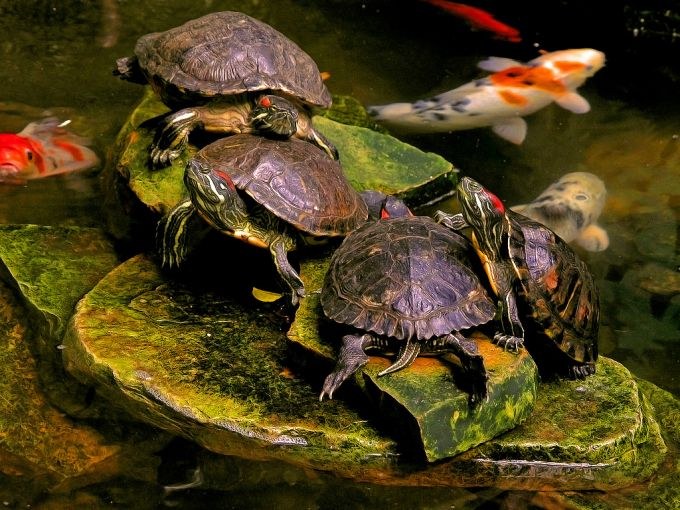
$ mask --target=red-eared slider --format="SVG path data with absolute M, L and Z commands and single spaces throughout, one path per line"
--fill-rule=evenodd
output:
M 437 214 L 438 220 L 456 230 L 471 227 L 473 243 L 482 261 L 491 284 L 498 298 L 501 328 L 494 339 L 497 344 L 515 350 L 526 344 L 543 375 L 563 375 L 575 378 L 583 378 L 595 372 L 595 362 L 598 355 L 597 340 L 599 325 L 599 303 L 598 292 L 592 276 L 586 265 L 565 242 L 546 227 L 517 213 L 506 209 L 498 198 L 472 179 L 465 177 L 460 180 L 457 190 L 463 213 L 457 215 Z
M 321 294 L 322 310 L 331 320 L 354 327 L 352 332 L 344 336 L 335 370 L 326 378 L 320 398 L 331 396 L 342 383 L 369 360 L 364 350 L 374 349 L 398 353 L 396 362 L 378 375 L 385 375 L 409 366 L 420 353 L 452 352 L 458 356 L 471 384 L 470 404 L 486 399 L 488 375 L 474 340 L 468 340 L 459 331 L 486 323 L 494 317 L 495 306 L 471 267 L 471 247 L 466 238 L 439 225 L 429 217 L 408 215 L 397 217 L 409 209 L 389 196 L 379 220 L 368 222 L 347 236 L 332 257 Z
M 187 164 L 184 179 L 190 198 L 179 204 L 158 224 L 157 237 L 163 264 L 171 267 L 179 265 L 187 256 L 187 222 L 196 214 L 217 230 L 257 246 L 269 248 L 278 272 L 292 292 L 293 305 L 304 295 L 303 283 L 287 258 L 287 252 L 296 248 L 301 233 L 310 236 L 343 236 L 367 220 L 367 208 L 360 196 L 347 181 L 340 165 L 315 146 L 297 139 L 277 140 L 245 134 L 240 134 L 218 140 L 201 149 Z
M 222 133 L 246 133 L 254 130 L 277 137 L 294 136 L 311 141 L 337 159 L 337 152 L 331 143 L 313 128 L 309 112 L 310 107 L 330 107 L 331 97 L 312 58 L 288 38 L 268 25 L 242 13 L 226 11 L 209 14 L 167 31 L 144 35 L 136 43 L 135 56 L 118 59 L 114 73 L 129 81 L 142 84 L 149 83 L 169 107 L 177 111 L 165 117 L 158 129 L 151 147 L 151 163 L 158 166 L 167 164 L 179 155 L 187 143 L 188 135 L 194 128 L 201 127 L 206 131 Z

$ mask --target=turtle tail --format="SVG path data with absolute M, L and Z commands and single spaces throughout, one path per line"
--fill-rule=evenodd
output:
M 400 349 L 398 359 L 390 366 L 378 374 L 378 376 L 383 376 L 398 371 L 411 365 L 419 354 L 421 349 L 421 343 L 416 341 L 416 342 L 409 340 L 404 347 Z

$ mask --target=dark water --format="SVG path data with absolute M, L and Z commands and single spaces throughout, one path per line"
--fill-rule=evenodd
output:
M 496 40 L 417 1 L 179 1 L 44 1 L 0 1 L 0 26 L 5 37 L 0 42 L 0 132 L 16 132 L 47 110 L 73 120 L 72 129 L 90 138 L 103 160 L 121 125 L 142 94 L 141 87 L 115 80 L 110 73 L 115 58 L 130 54 L 137 37 L 147 32 L 163 30 L 209 12 L 238 9 L 268 22 L 300 44 L 331 77 L 327 83 L 334 94 L 350 94 L 366 104 L 416 99 L 453 88 L 480 75 L 475 63 L 491 54 L 526 60 L 536 57 L 537 49 L 596 48 L 606 52 L 608 65 L 579 90 L 592 104 L 592 112 L 578 117 L 553 105 L 530 117 L 527 141 L 514 147 L 486 130 L 407 138 L 413 145 L 442 154 L 467 174 L 477 178 L 511 204 L 529 201 L 560 175 L 577 170 L 593 172 L 605 181 L 610 195 L 601 220 L 612 240 L 608 251 L 583 254 L 599 281 L 603 300 L 601 353 L 622 362 L 636 374 L 680 396 L 680 123 L 678 119 L 678 46 L 671 38 L 631 36 L 638 6 L 613 11 L 584 2 L 504 3 L 478 2 L 521 30 L 525 39 L 519 45 Z M 135 507 L 153 507 L 165 500 L 184 508 L 258 508 L 277 504 L 283 508 L 464 508 L 493 508 L 552 507 L 532 494 L 487 491 L 394 489 L 357 485 L 281 466 L 233 460 L 234 486 L 162 496 L 143 486 L 113 486 L 101 488 L 99 501 Z M 0 222 L 102 226 L 98 169 L 83 174 L 0 187 Z M 168 449 L 162 483 L 181 483 L 198 461 L 211 457 L 182 441 Z

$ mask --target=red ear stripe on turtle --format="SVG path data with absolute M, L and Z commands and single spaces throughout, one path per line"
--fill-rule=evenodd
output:
M 230 176 L 226 171 L 219 169 L 214 169 L 214 173 L 221 179 L 226 183 L 231 190 L 235 190 L 236 188 Z
M 505 208 L 501 200 L 495 195 L 487 190 L 485 190 L 486 195 L 488 196 L 497 212 L 501 213 L 501 214 L 505 213 Z
M 259 101 L 259 104 L 261 107 L 268 108 L 271 106 L 271 101 L 267 96 L 263 96 Z

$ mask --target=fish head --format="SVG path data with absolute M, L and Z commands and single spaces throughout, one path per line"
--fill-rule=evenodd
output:
M 26 175 L 39 172 L 42 164 L 42 157 L 39 145 L 27 138 L 14 134 L 5 133 L 0 135 L 0 181 L 7 178 Z
M 579 49 L 569 49 L 546 53 L 528 63 L 533 66 L 539 66 L 548 69 L 552 72 L 553 79 L 559 80 L 568 88 L 574 89 L 583 84 L 587 78 L 591 77 L 605 65 L 605 55 L 603 52 L 589 48 L 583 48 Z

